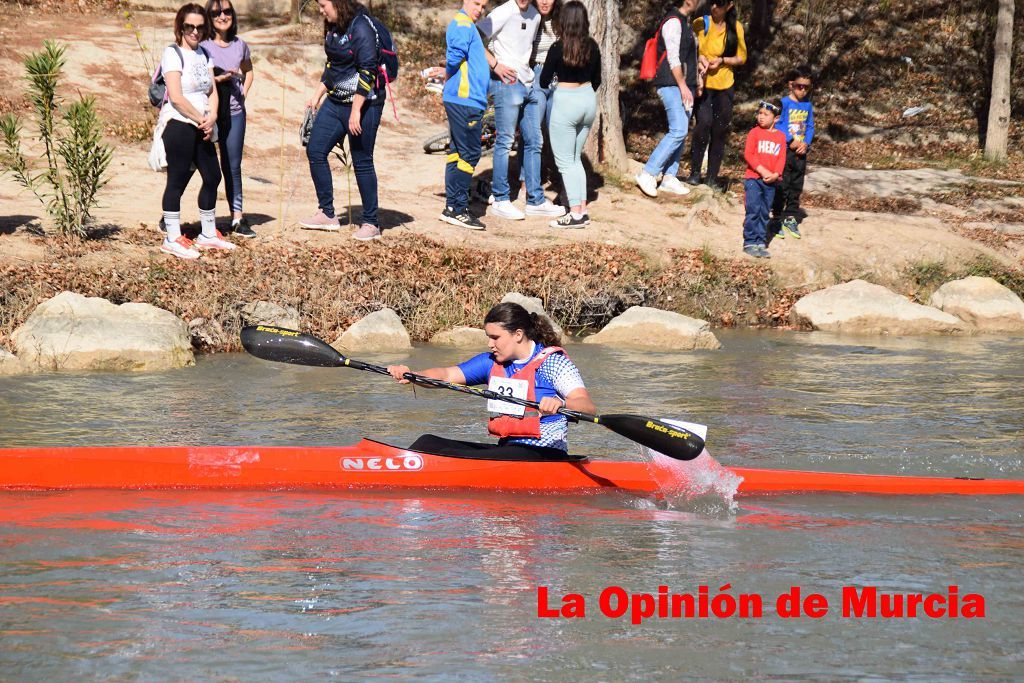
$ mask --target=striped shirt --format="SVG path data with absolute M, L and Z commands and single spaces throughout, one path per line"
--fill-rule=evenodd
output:
M 552 21 L 548 18 L 542 18 L 541 23 L 533 42 L 533 49 L 530 62 L 531 66 L 543 65 L 546 59 L 548 51 L 552 44 L 558 40 L 558 36 L 554 32 Z

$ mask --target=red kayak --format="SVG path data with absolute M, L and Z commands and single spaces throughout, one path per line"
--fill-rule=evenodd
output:
M 638 461 L 613 461 L 584 458 L 560 462 L 492 460 L 424 454 L 365 439 L 355 445 L 343 447 L 105 447 L 0 449 L 0 490 L 87 489 L 340 489 L 351 488 L 482 489 L 503 491 L 592 492 L 615 490 L 644 494 L 664 492 L 666 470 Z M 727 468 L 743 479 L 738 488 L 741 495 L 787 492 L 840 492 L 886 494 L 958 494 L 969 495 L 1024 494 L 1024 481 L 1014 480 L 868 475 L 745 468 Z M 681 464 L 669 473 L 685 485 L 686 465 Z

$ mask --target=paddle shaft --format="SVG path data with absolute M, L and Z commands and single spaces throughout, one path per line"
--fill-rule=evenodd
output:
M 418 385 L 448 389 L 489 399 L 502 401 L 527 407 L 539 408 L 540 403 L 498 393 L 488 389 L 482 389 L 453 383 L 420 375 L 410 372 L 405 372 L 402 378 Z M 390 372 L 384 367 L 345 357 L 344 366 L 390 376 Z M 555 412 L 574 419 L 601 424 L 600 416 L 581 412 L 562 407 Z

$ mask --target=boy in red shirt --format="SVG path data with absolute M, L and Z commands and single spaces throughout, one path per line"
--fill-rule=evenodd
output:
M 764 101 L 760 101 L 756 117 L 757 125 L 747 134 L 744 155 L 747 166 L 744 183 L 746 214 L 743 227 L 744 253 L 755 258 L 769 258 L 770 254 L 766 248 L 767 238 L 766 232 L 776 184 L 784 171 L 786 158 L 786 135 L 773 126 L 781 110 L 778 105 Z

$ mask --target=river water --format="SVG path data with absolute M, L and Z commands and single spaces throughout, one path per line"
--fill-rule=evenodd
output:
M 1018 497 L 791 495 L 733 499 L 727 492 L 661 503 L 620 495 L 570 496 L 403 492 L 78 492 L 0 492 L 0 680 L 282 680 L 377 677 L 446 680 L 647 680 L 651 679 L 1018 680 L 1024 675 L 1022 572 L 1024 568 L 1024 505 Z M 710 424 L 709 449 L 723 464 L 878 473 L 1024 478 L 1024 339 L 844 339 L 822 334 L 725 331 L 722 350 L 675 355 L 570 346 L 600 409 L 686 419 Z M 425 431 L 479 439 L 483 400 L 448 392 L 406 389 L 369 373 L 267 364 L 241 354 L 199 359 L 197 367 L 165 373 L 50 375 L 0 379 L 0 447 L 157 444 L 324 445 L 351 443 L 363 435 L 403 446 Z M 674 593 L 760 596 L 761 616 L 629 619 L 601 613 L 601 593 L 656 593 L 661 585 Z M 949 594 L 983 596 L 984 617 L 843 617 L 843 595 L 868 585 L 885 594 Z M 571 437 L 576 451 L 639 458 L 632 445 L 598 426 L 575 425 Z M 365 360 L 422 367 L 458 362 L 461 352 L 419 347 L 407 355 L 360 355 Z M 824 616 L 780 617 L 777 597 L 796 589 L 828 603 Z M 538 617 L 571 592 L 584 604 L 581 618 Z

